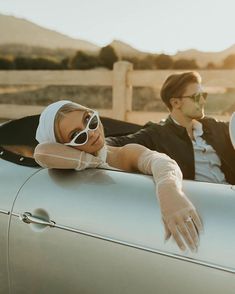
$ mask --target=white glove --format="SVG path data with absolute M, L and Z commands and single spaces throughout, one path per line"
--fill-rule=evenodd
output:
M 182 190 L 182 174 L 176 162 L 166 155 L 164 154 L 148 150 L 145 150 L 139 159 L 138 166 L 140 171 L 146 174 L 152 174 L 155 182 L 163 220 L 165 227 L 165 239 L 167 240 L 172 235 L 174 239 L 180 248 L 185 251 L 186 247 L 183 241 L 183 239 L 192 251 L 196 250 L 199 242 L 199 233 L 202 229 L 202 224 L 194 206 L 186 196 Z
M 103 161 L 98 157 L 92 155 L 83 151 L 80 151 L 78 150 L 80 154 L 79 158 L 77 158 L 77 168 L 76 166 L 75 170 L 83 170 L 89 168 L 95 168 L 101 166 L 103 163 Z
M 83 170 L 87 168 L 93 168 L 101 166 L 105 164 L 104 159 L 105 159 L 103 153 L 105 152 L 100 152 L 103 156 L 94 156 L 83 151 L 78 150 L 64 145 L 59 143 L 41 143 L 35 148 L 34 157 L 36 162 L 41 166 L 45 168 L 71 169 L 79 170 Z

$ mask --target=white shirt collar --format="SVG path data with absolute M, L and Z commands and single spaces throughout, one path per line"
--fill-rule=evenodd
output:
M 200 121 L 194 120 L 193 121 L 193 133 L 196 140 L 196 137 L 201 137 L 203 134 L 203 130 L 202 123 L 198 122 Z
M 192 123 L 193 127 L 193 133 L 195 138 L 203 135 L 203 132 L 202 123 L 198 122 L 200 121 L 194 120 L 192 121 L 193 125 Z M 179 123 L 172 117 L 170 118 L 173 120 L 175 124 L 180 125 L 180 123 Z

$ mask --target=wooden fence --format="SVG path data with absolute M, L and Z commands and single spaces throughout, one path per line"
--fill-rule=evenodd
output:
M 113 95 L 112 106 L 111 110 L 100 109 L 100 114 L 110 117 L 122 120 L 143 123 L 149 120 L 156 120 L 156 112 L 152 112 L 132 111 L 132 91 L 133 87 L 153 87 L 159 89 L 167 76 L 177 71 L 167 70 L 134 70 L 131 63 L 123 61 L 115 63 L 112 71 L 98 69 L 92 70 L 71 70 L 49 71 L 45 70 L 29 71 L 0 71 L 0 87 L 4 85 L 40 85 L 44 86 L 49 85 L 67 85 L 90 86 L 111 86 Z M 210 88 L 235 88 L 235 70 L 201 70 L 199 72 L 202 77 L 204 86 Z M 33 114 L 40 113 L 44 107 L 40 106 L 22 105 L 0 104 L 0 117 L 6 117 L 11 119 Z M 158 114 L 157 120 L 165 117 L 166 113 Z

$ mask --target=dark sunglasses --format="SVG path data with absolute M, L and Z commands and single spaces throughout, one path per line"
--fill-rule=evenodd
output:
M 183 96 L 178 98 L 189 98 L 193 100 L 193 101 L 198 103 L 200 101 L 201 97 L 203 97 L 205 101 L 207 99 L 208 93 L 206 92 L 197 92 L 199 93 L 195 93 L 190 96 Z
M 80 146 L 86 144 L 88 140 L 88 131 L 93 131 L 97 129 L 99 125 L 99 117 L 98 112 L 94 111 L 94 112 L 91 116 L 87 124 L 86 128 L 82 131 L 77 133 L 74 137 L 69 143 L 65 143 L 64 145 L 73 146 Z

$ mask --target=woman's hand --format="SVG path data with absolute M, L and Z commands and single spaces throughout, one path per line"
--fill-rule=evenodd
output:
M 152 174 L 156 185 L 157 197 L 159 200 L 161 211 L 166 233 L 165 239 L 168 239 L 172 235 L 177 244 L 181 250 L 186 250 L 185 242 L 192 251 L 197 249 L 199 242 L 199 234 L 202 229 L 202 224 L 194 206 L 186 196 L 182 190 L 182 173 L 177 163 L 168 156 L 164 154 L 152 151 L 142 146 L 135 144 L 129 144 L 120 149 L 117 162 L 121 162 L 123 164 L 119 168 L 127 170 L 134 170 L 136 169 L 146 174 Z M 123 159 L 119 156 L 122 155 Z
M 169 239 L 171 235 L 174 239 L 181 250 L 186 250 L 185 242 L 192 251 L 196 251 L 198 247 L 199 241 L 199 234 L 202 230 L 202 224 L 200 218 L 197 213 L 195 208 L 188 198 L 185 195 L 182 191 L 178 191 L 171 185 L 166 185 L 166 183 L 163 185 L 158 185 L 158 196 L 164 224 L 165 228 L 165 240 Z

